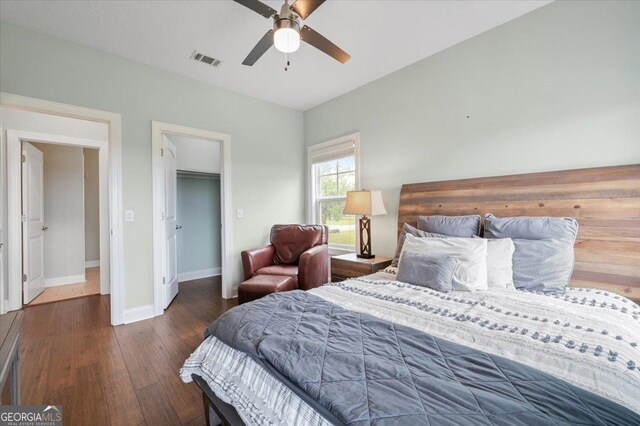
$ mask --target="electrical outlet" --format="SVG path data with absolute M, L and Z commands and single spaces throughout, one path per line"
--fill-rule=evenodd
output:
M 126 210 L 125 213 L 125 222 L 134 222 L 135 217 L 134 212 L 133 210 Z
M 241 209 L 237 209 L 237 217 L 238 219 L 242 219 L 244 217 L 244 213 L 243 209 L 239 208 Z

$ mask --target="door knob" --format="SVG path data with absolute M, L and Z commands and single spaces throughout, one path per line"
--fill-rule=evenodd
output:
M 42 227 L 42 231 L 47 231 L 48 229 L 48 227 L 43 225 Z
M 182 229 L 182 225 L 176 225 L 176 230 L 178 230 Z

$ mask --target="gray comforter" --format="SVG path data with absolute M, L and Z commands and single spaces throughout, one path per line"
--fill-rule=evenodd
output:
M 640 424 L 640 416 L 613 402 L 522 364 L 435 337 L 417 330 L 345 309 L 302 290 L 272 295 L 230 310 L 210 326 L 206 331 L 226 344 L 251 356 L 280 379 L 309 404 L 332 422 L 354 425 L 375 424 L 483 425 L 604 424 L 627 425 Z

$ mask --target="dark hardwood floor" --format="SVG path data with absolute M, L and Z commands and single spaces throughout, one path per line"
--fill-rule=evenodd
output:
M 182 283 L 178 295 L 162 316 L 131 324 L 114 327 L 110 326 L 109 297 L 99 295 L 25 308 L 21 333 L 21 371 L 20 375 L 22 404 L 62 404 L 65 425 L 204 425 L 204 420 L 201 395 L 194 383 L 184 384 L 179 377 L 178 372 L 184 361 L 202 340 L 205 328 L 220 315 L 237 304 L 237 299 L 225 300 L 220 297 L 220 278 L 216 277 Z

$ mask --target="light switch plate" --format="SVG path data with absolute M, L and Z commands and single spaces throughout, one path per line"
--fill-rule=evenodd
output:
M 237 209 L 237 217 L 238 219 L 242 219 L 244 217 L 244 213 L 243 209 Z
M 133 210 L 126 210 L 125 213 L 125 222 L 134 222 L 134 218 L 135 218 Z

